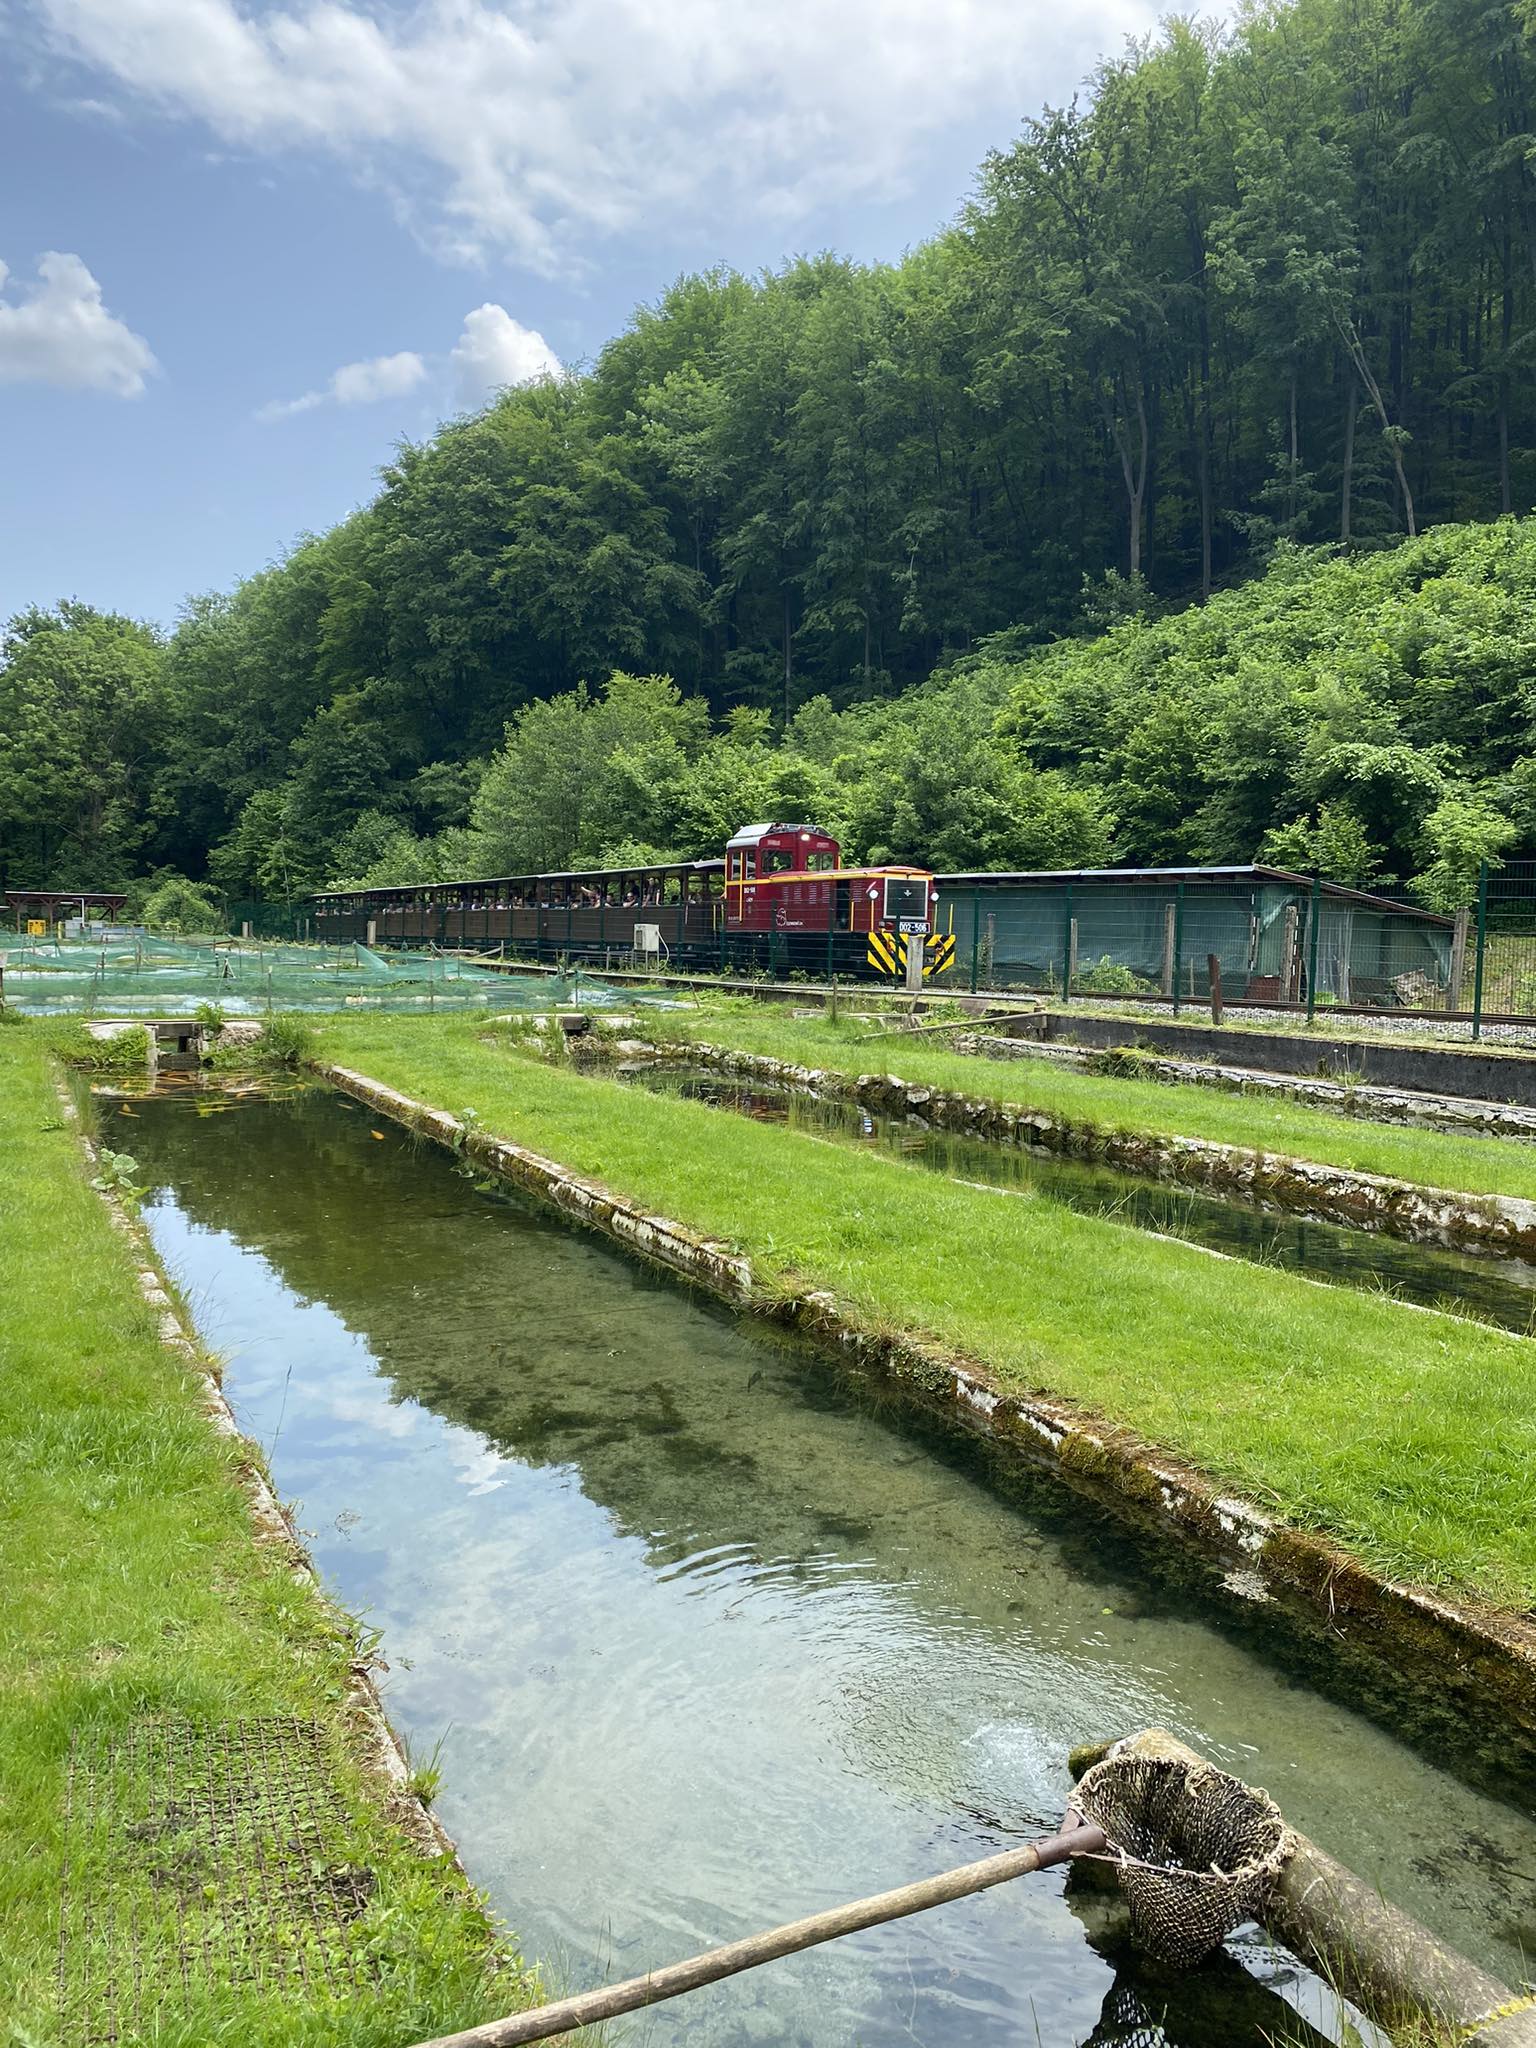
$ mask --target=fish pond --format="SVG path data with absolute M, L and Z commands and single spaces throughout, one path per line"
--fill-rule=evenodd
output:
M 1478 1255 L 1283 1213 L 1250 1199 L 1206 1194 L 1049 1151 L 931 1127 L 916 1117 L 876 1114 L 853 1102 L 803 1088 L 733 1077 L 709 1066 L 640 1061 L 613 1070 L 626 1082 L 658 1093 L 675 1094 L 818 1138 L 882 1154 L 917 1168 L 1047 1201 L 1325 1282 L 1393 1295 L 1407 1302 L 1493 1323 L 1521 1334 L 1536 1332 L 1536 1267 L 1519 1259 Z
M 965 1448 L 880 1404 L 870 1390 L 523 1200 L 478 1186 L 448 1158 L 320 1087 L 266 1097 L 187 1088 L 96 1104 L 105 1141 L 139 1159 L 150 1229 L 214 1347 L 241 1427 L 262 1444 L 328 1587 L 381 1635 L 387 1708 L 418 1761 L 441 1773 L 437 1804 L 470 1872 L 558 1991 L 626 1976 L 793 1916 L 988 1854 L 1055 1826 L 1067 1799 L 1070 1745 L 1158 1724 L 1275 1794 L 1290 1817 L 1450 1941 L 1512 1980 L 1536 1944 L 1536 1824 L 1512 1786 L 1432 1760 L 1359 1710 L 1323 1693 L 1043 1477 L 1004 1499 Z M 1329 1995 L 1255 1933 L 1177 1983 L 1147 1973 L 1128 1950 L 1117 1913 L 1054 1872 L 780 1963 L 620 2024 L 618 2041 L 695 2047 L 1131 2043 L 1232 2048 L 1339 2038 Z

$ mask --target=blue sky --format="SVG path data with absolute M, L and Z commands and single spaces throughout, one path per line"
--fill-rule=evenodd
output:
M 1063 101 L 1097 58 L 1156 21 L 1144 0 L 794 0 L 533 0 L 124 0 L 0 0 L 7 58 L 0 77 L 0 615 L 69 595 L 169 624 L 186 593 L 226 586 L 367 499 L 393 446 L 508 382 L 587 359 L 678 272 L 722 261 L 750 270 L 806 248 L 894 258 L 956 211 L 980 159 L 1044 101 Z

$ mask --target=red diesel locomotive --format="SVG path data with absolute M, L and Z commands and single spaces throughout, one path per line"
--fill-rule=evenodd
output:
M 569 958 L 615 964 L 627 955 L 660 955 L 676 967 L 902 978 L 908 941 L 924 948 L 924 974 L 945 972 L 953 959 L 953 939 L 935 932 L 937 889 L 931 873 L 910 867 L 842 869 L 837 840 L 812 824 L 772 823 L 750 826 L 731 838 L 724 859 L 378 888 L 332 889 L 314 896 L 314 935 L 326 941 L 504 951 L 540 959 Z

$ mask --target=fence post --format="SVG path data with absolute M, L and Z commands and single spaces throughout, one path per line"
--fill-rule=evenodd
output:
M 1181 1007 L 1180 976 L 1181 972 L 1185 884 L 1182 879 L 1176 884 L 1173 925 L 1172 954 L 1172 984 L 1173 1014 L 1178 1017 Z
M 980 887 L 973 887 L 973 908 L 970 989 L 973 994 L 977 991 L 979 979 L 980 925 Z
M 1317 967 L 1320 935 L 1322 888 L 1320 875 L 1314 875 L 1309 910 L 1306 1020 L 1311 1023 L 1315 1018 Z
M 1165 996 L 1170 996 L 1174 993 L 1175 971 L 1175 935 L 1176 909 L 1173 903 L 1164 905 L 1164 922 L 1161 969 L 1160 976 L 1161 993 Z
M 1299 994 L 1299 911 L 1294 901 L 1286 904 L 1284 911 L 1280 983 L 1280 1000 L 1286 1004 L 1295 1003 Z
M 1477 913 L 1477 936 L 1474 979 L 1473 1024 L 1472 1036 L 1474 1041 L 1480 1040 L 1484 994 L 1489 866 L 1486 860 L 1480 862 Z
M 1451 949 L 1446 1004 L 1447 1011 L 1454 1013 L 1460 1010 L 1465 976 L 1466 949 L 1470 919 L 1470 908 L 1463 906 L 1455 912 Z
M 1062 950 L 1064 971 L 1062 993 L 1064 1001 L 1069 1001 L 1071 996 L 1071 983 L 1075 949 L 1075 922 L 1072 912 L 1073 896 L 1072 883 L 1066 884 Z

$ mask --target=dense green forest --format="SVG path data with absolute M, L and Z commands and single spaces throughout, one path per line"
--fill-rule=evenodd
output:
M 1101 67 L 1072 107 L 1047 111 L 986 161 L 960 219 L 894 266 L 802 257 L 756 280 L 722 270 L 681 279 L 580 373 L 518 390 L 395 455 L 370 506 L 227 593 L 193 598 L 170 636 L 74 602 L 13 619 L 0 649 L 0 880 L 90 886 L 174 870 L 240 897 L 288 898 L 335 878 L 398 879 L 710 852 L 749 816 L 809 812 L 844 833 L 850 852 L 950 867 L 1275 858 L 1352 878 L 1411 877 L 1448 902 L 1481 856 L 1536 843 L 1535 523 L 1510 516 L 1536 503 L 1536 34 L 1509 0 L 1297 0 L 1250 10 L 1229 30 L 1181 22 Z

